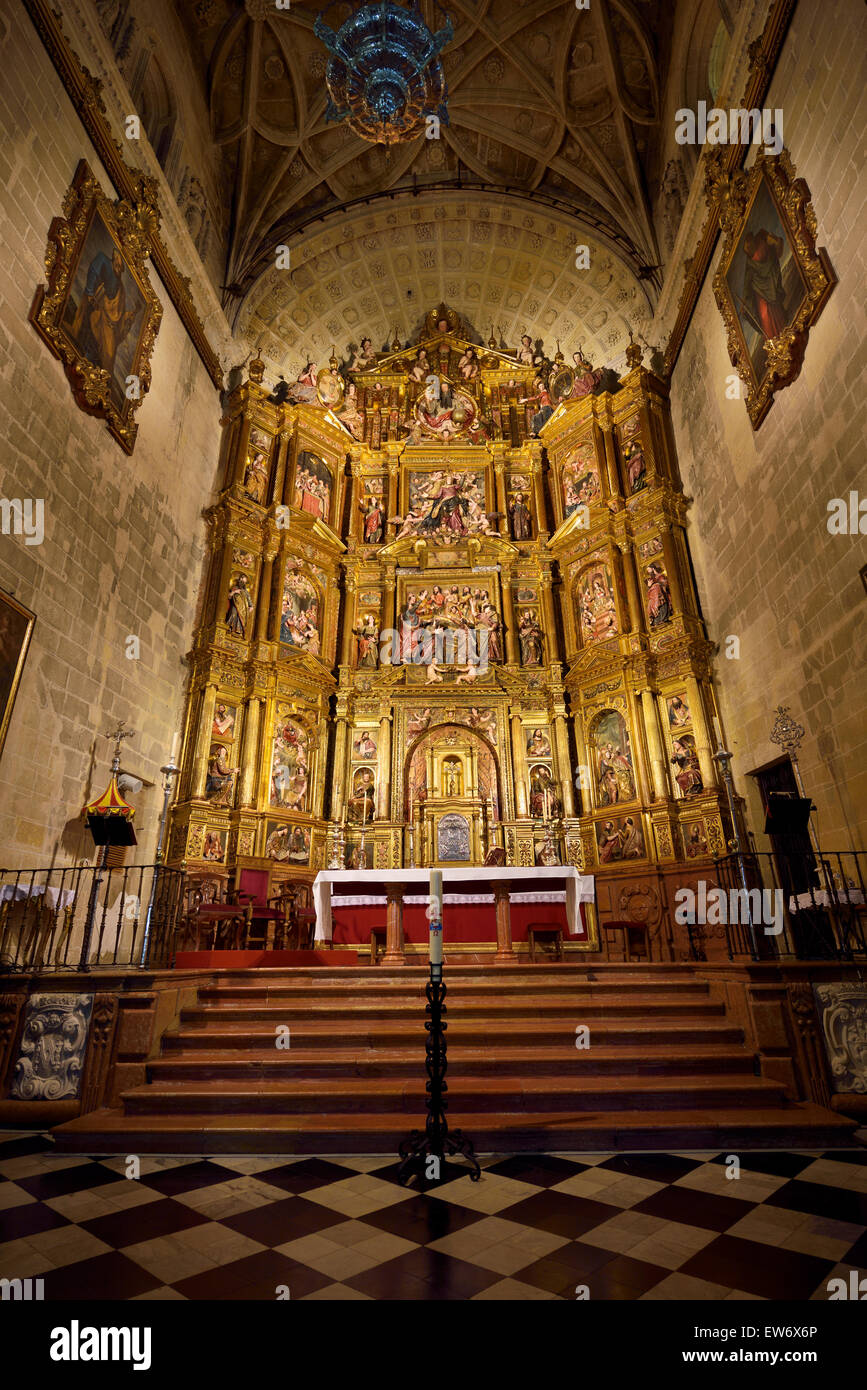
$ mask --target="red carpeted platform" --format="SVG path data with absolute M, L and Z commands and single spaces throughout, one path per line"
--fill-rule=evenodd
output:
M 268 967 L 297 966 L 319 967 L 350 966 L 355 967 L 358 963 L 358 953 L 354 950 L 270 950 L 202 950 L 179 952 L 175 960 L 175 969 L 227 969 L 234 970 Z M 369 931 L 367 941 L 369 945 Z

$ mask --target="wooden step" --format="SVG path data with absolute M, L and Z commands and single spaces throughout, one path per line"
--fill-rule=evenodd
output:
M 707 1021 L 697 1017 L 686 1022 L 650 1020 L 644 1015 L 633 1020 L 593 1020 L 590 1035 L 591 1047 L 601 1044 L 638 1044 L 650 1049 L 666 1041 L 684 1046 L 692 1042 L 719 1043 L 743 1043 L 743 1031 L 718 1018 Z M 290 1024 L 290 1045 L 305 1042 L 308 1046 L 325 1045 L 332 1048 L 374 1048 L 399 1045 L 423 1048 L 425 1035 L 419 1022 L 372 1021 L 336 1026 L 331 1021 L 303 1021 Z M 539 1021 L 448 1020 L 447 1042 L 498 1048 L 517 1042 L 527 1045 L 575 1047 L 576 1021 Z M 164 1051 L 195 1048 L 260 1049 L 275 1048 L 276 1026 L 238 1021 L 217 1022 L 208 1018 L 197 1027 L 186 1027 L 163 1036 Z
M 828 1147 L 850 1145 L 855 1123 L 817 1106 L 788 1102 L 782 1083 L 756 1074 L 755 1060 L 739 1028 L 690 965 L 553 965 L 449 968 L 447 1010 L 449 1123 L 467 1130 L 480 1152 L 602 1151 L 671 1148 Z M 57 1146 L 70 1152 L 395 1153 L 401 1139 L 424 1120 L 425 967 L 377 967 L 216 971 L 161 1041 L 160 1055 L 146 1065 L 146 1084 L 124 1091 L 121 1108 L 82 1116 L 54 1130 Z M 588 1026 L 590 1048 L 575 1048 L 577 1027 Z M 288 1049 L 276 1046 L 285 1025 L 290 1029 Z
M 731 1108 L 690 1110 L 587 1112 L 463 1113 L 450 1115 L 450 1124 L 471 1138 L 478 1153 L 651 1151 L 688 1149 L 853 1148 L 855 1123 L 823 1108 L 807 1104 L 794 1104 L 770 1110 Z M 266 1117 L 246 1115 L 128 1115 L 119 1109 L 96 1111 L 56 1127 L 52 1132 L 59 1151 L 77 1153 L 160 1153 L 317 1155 L 326 1153 L 396 1155 L 398 1144 L 423 1118 L 404 1114 L 343 1114 L 277 1115 Z
M 510 976 L 501 983 L 488 979 L 449 981 L 446 1002 L 471 996 L 481 999 L 533 995 L 544 997 L 554 994 L 566 997 L 606 997 L 628 991 L 648 998 L 689 996 L 701 999 L 708 997 L 709 987 L 707 982 L 688 979 L 681 981 L 663 979 L 637 983 L 625 980 L 590 981 L 585 977 L 565 980 L 555 976 L 517 980 Z M 246 983 L 212 985 L 199 991 L 200 1004 L 277 1002 L 310 999 L 333 1000 L 359 997 L 359 985 L 351 979 L 338 979 L 326 982 L 306 980 L 276 983 L 269 985 Z M 425 1002 L 424 981 L 406 982 L 384 977 L 365 983 L 364 994 L 369 999 L 405 998 Z
M 446 1019 L 511 1019 L 524 1014 L 536 1018 L 584 1021 L 598 1017 L 622 1018 L 647 1017 L 649 1010 L 657 1018 L 724 1016 L 726 1008 L 722 1002 L 658 999 L 649 1004 L 646 1000 L 622 995 L 600 1000 L 585 995 L 575 1000 L 558 996 L 547 998 L 532 995 L 521 999 L 520 1012 L 510 1000 L 481 1000 L 475 997 L 448 1002 Z M 417 1000 L 378 1001 L 348 999 L 343 1002 L 308 1000 L 289 1005 L 276 1002 L 250 1004 L 220 1003 L 183 1008 L 180 1016 L 182 1025 L 193 1025 L 207 1021 L 285 1024 L 320 1019 L 340 1024 L 371 1020 L 417 1020 L 423 1025 L 424 1011 Z
M 502 1075 L 477 1078 L 462 1077 L 448 1080 L 449 1109 L 456 1113 L 510 1110 L 519 1113 L 529 1110 L 607 1111 L 644 1106 L 650 1110 L 696 1107 L 711 1108 L 734 1106 L 776 1108 L 786 1103 L 783 1087 L 755 1076 L 683 1078 L 601 1078 L 576 1076 L 535 1077 Z M 399 1111 L 424 1114 L 424 1082 L 419 1078 L 362 1078 L 248 1081 L 241 1086 L 231 1081 L 159 1082 L 123 1093 L 121 1102 L 128 1114 L 230 1114 L 242 1112 L 255 1115 L 306 1114 L 317 1108 L 330 1112 L 388 1113 Z
M 148 1079 L 157 1082 L 209 1077 L 215 1080 L 262 1079 L 282 1075 L 306 1078 L 358 1075 L 418 1076 L 423 1057 L 423 1045 L 358 1050 L 297 1047 L 278 1052 L 275 1048 L 238 1054 L 236 1049 L 209 1050 L 205 1048 L 166 1053 L 148 1064 Z M 667 1046 L 650 1054 L 646 1049 L 634 1050 L 626 1046 L 596 1045 L 582 1054 L 581 1069 L 584 1075 L 654 1075 L 687 1076 L 711 1074 L 753 1075 L 754 1061 L 746 1048 L 714 1043 L 700 1043 L 685 1047 Z M 575 1047 L 542 1048 L 500 1047 L 493 1056 L 490 1048 L 474 1048 L 451 1044 L 448 1055 L 451 1073 L 466 1077 L 527 1070 L 536 1075 L 560 1074 L 574 1070 Z

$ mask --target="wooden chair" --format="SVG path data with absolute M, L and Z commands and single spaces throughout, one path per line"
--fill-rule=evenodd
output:
M 315 932 L 316 916 L 312 898 L 312 890 L 309 884 L 287 881 L 282 885 L 281 896 L 285 905 L 287 945 L 292 949 L 309 950 L 313 948 Z
M 636 951 L 636 959 L 645 959 L 649 962 L 652 958 L 650 929 L 646 922 L 624 919 L 616 919 L 601 923 L 602 931 L 606 933 L 621 931 L 623 935 L 623 959 L 628 962 L 632 961 L 633 936 L 637 936 L 644 941 L 644 952 Z M 611 943 L 606 940 L 606 960 L 611 960 Z
M 563 958 L 563 939 L 562 928 L 557 925 L 541 923 L 533 923 L 528 926 L 527 932 L 530 960 L 534 964 L 536 960 L 536 948 L 540 939 L 551 939 L 556 949 L 556 959 L 561 962 Z
M 223 898 L 224 886 L 222 879 L 199 879 L 190 885 L 188 896 L 188 910 L 181 924 L 178 934 L 178 947 L 197 950 L 206 949 L 213 950 L 218 949 L 218 940 L 222 949 L 238 949 L 245 922 L 245 914 L 243 908 L 233 901 L 233 894 L 228 893 Z

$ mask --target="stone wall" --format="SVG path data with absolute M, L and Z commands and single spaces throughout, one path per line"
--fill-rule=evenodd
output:
M 64 373 L 26 317 L 37 285 L 44 281 L 47 232 L 82 156 L 115 196 L 23 7 L 16 6 L 3 22 L 4 80 L 0 94 L 0 182 L 4 190 L 0 213 L 4 273 L 0 287 L 0 496 L 45 500 L 45 540 L 29 547 L 21 536 L 0 535 L 0 583 L 38 616 L 0 767 L 0 866 L 32 866 L 92 852 L 79 818 L 83 803 L 106 786 L 111 747 L 103 735 L 120 718 L 138 732 L 124 748 L 123 766 L 147 784 L 136 799 L 140 863 L 152 858 L 160 800 L 158 767 L 169 755 L 181 715 L 186 674 L 183 657 L 189 645 L 202 569 L 205 533 L 200 510 L 211 501 L 216 475 L 220 409 L 218 396 L 153 270 L 150 275 L 165 310 L 152 363 L 152 387 L 138 414 L 139 432 L 134 454 L 127 458 L 103 424 L 76 407 Z M 128 636 L 140 638 L 140 660 L 126 658 Z
M 858 571 L 867 559 L 863 535 L 829 535 L 827 501 L 867 487 L 863 458 L 867 418 L 864 323 L 865 242 L 863 223 L 863 135 L 867 105 L 863 71 L 865 12 L 858 0 L 831 0 L 831 4 L 797 6 L 766 104 L 784 111 L 784 138 L 799 175 L 807 179 L 819 225 L 817 244 L 827 248 L 839 282 L 810 338 L 799 380 L 779 394 L 758 433 L 752 430 L 743 400 L 725 398 L 732 367 L 711 283 L 718 261 L 713 262 L 673 377 L 672 410 L 685 491 L 694 498 L 690 538 L 701 600 L 711 636 L 723 645 L 718 662 L 724 722 L 735 753 L 734 772 L 739 790 L 750 792 L 748 773 L 780 755 L 769 739 L 775 705 L 787 703 L 806 730 L 800 764 L 807 792 L 815 799 L 820 843 L 830 848 L 867 847 L 867 685 L 865 667 L 867 600 Z M 725 637 L 740 638 L 740 658 L 725 659 Z M 753 830 L 761 830 L 756 797 L 751 793 Z

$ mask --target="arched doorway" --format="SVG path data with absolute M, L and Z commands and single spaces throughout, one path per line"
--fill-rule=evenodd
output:
M 466 865 L 482 863 L 489 849 L 496 844 L 501 804 L 498 761 L 495 751 L 483 735 L 463 725 L 445 723 L 420 735 L 408 754 L 405 771 L 406 816 L 413 828 L 415 857 L 417 865 Z

